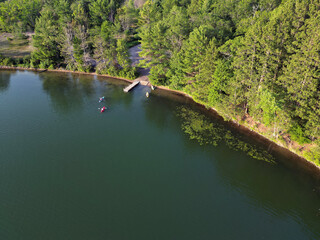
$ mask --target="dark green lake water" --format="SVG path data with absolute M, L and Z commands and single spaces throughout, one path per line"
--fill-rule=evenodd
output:
M 254 144 L 255 139 L 247 139 L 216 119 L 211 119 L 197 107 L 182 98 L 156 91 L 145 97 L 146 87 L 140 86 L 127 94 L 121 90 L 127 83 L 95 77 L 67 74 L 0 71 L 0 239 L 9 240 L 65 239 L 104 240 L 171 240 L 246 239 L 287 240 L 320 239 L 320 201 L 319 188 L 311 178 L 283 166 L 276 157 L 269 153 L 268 149 Z M 105 104 L 109 109 L 102 115 L 97 109 Z M 99 96 L 106 96 L 106 101 L 102 104 L 98 103 Z

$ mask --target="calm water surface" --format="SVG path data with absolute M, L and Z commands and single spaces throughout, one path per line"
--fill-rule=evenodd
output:
M 125 83 L 95 77 L 67 74 L 0 71 L 0 239 L 9 240 L 66 239 L 151 240 L 264 239 L 295 240 L 320 239 L 320 202 L 319 187 L 309 178 L 285 167 L 263 147 L 254 145 L 254 139 L 247 139 L 226 126 L 218 120 L 210 119 L 195 106 L 173 96 L 166 96 L 156 91 L 146 98 L 145 93 L 150 89 L 140 86 L 128 95 L 122 92 Z M 105 104 L 109 109 L 102 115 L 97 109 Z M 99 96 L 105 96 L 106 100 L 102 105 L 98 103 Z

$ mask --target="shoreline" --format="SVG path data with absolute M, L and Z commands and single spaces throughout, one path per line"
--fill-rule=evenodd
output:
M 260 133 L 253 130 L 248 127 L 233 120 L 226 121 L 217 110 L 212 107 L 208 108 L 203 104 L 197 102 L 188 94 L 178 90 L 173 90 L 163 86 L 157 86 L 157 89 L 173 93 L 182 97 L 188 98 L 190 100 L 203 110 L 206 111 L 215 118 L 219 118 L 234 129 L 241 133 L 250 138 L 254 138 L 257 143 L 266 146 L 270 152 L 274 155 L 281 157 L 279 162 L 292 169 L 296 169 L 298 168 L 303 171 L 303 172 L 313 176 L 316 181 L 320 184 L 320 166 L 319 166 L 296 153 L 292 151 L 288 148 L 272 140 L 265 136 Z M 283 161 L 281 158 L 287 159 L 287 161 Z
M 39 73 L 44 72 L 54 72 L 69 73 L 80 74 L 98 76 L 108 77 L 111 78 L 121 80 L 128 82 L 132 82 L 134 80 L 131 80 L 119 77 L 112 76 L 104 74 L 98 74 L 94 72 L 84 72 L 76 71 L 61 69 L 46 69 L 34 68 L 16 67 L 4 66 L 0 66 L 0 71 L 1 69 L 10 70 L 23 70 L 37 72 Z
M 196 102 L 191 96 L 184 92 L 177 90 L 170 89 L 164 86 L 156 86 L 156 89 L 174 94 L 189 99 L 203 110 L 208 111 L 212 115 L 221 119 L 228 124 L 233 128 L 238 130 L 241 133 L 251 138 L 255 138 L 256 141 L 260 144 L 267 146 L 269 145 L 268 150 L 274 154 L 282 157 L 288 159 L 288 161 L 279 161 L 288 167 L 293 168 L 297 168 L 297 167 L 307 174 L 314 176 L 315 180 L 320 183 L 320 167 L 314 163 L 306 159 L 295 152 L 284 146 L 272 140 L 258 132 L 253 130 L 248 127 L 233 120 L 224 121 L 221 114 L 215 109 L 211 107 L 207 108 L 204 104 Z M 131 83 L 135 80 L 131 80 L 124 78 L 120 77 L 116 77 L 104 74 L 91 73 L 83 72 L 61 69 L 46 69 L 30 68 L 18 67 L 0 66 L 0 69 L 7 70 L 20 70 L 31 71 L 40 73 L 45 71 L 52 72 L 81 74 L 111 78 Z M 140 81 L 140 84 L 146 86 L 150 84 L 148 81 Z

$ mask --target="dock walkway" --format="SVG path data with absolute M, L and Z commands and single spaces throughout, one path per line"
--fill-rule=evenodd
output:
M 134 81 L 134 82 L 122 90 L 125 92 L 129 92 L 131 90 L 141 82 L 139 81 Z

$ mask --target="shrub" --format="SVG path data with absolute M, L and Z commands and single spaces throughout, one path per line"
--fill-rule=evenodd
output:
M 296 141 L 300 144 L 308 143 L 312 142 L 307 137 L 305 134 L 304 129 L 298 124 L 294 124 L 289 131 L 290 135 L 292 140 Z
M 22 60 L 24 67 L 29 68 L 30 68 L 31 62 L 31 56 L 29 55 L 27 56 L 25 56 Z
M 304 157 L 308 160 L 313 162 L 319 166 L 320 166 L 320 146 L 316 146 L 312 148 L 311 147 L 310 151 L 308 151 L 304 153 L 303 152 L 303 157 Z
M 11 58 L 3 58 L 1 62 L 1 65 L 6 66 L 14 66 L 14 60 Z

